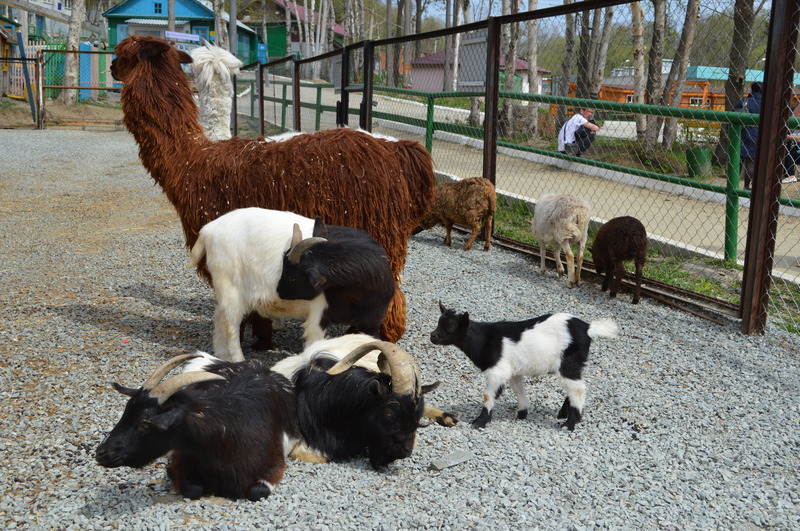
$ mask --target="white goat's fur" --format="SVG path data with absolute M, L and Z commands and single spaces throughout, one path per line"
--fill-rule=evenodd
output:
M 191 53 L 195 84 L 198 90 L 199 104 L 199 120 L 205 131 L 208 138 L 215 141 L 231 138 L 230 126 L 231 122 L 232 100 L 234 93 L 234 88 L 232 82 L 232 76 L 238 75 L 243 63 L 231 53 L 219 47 L 208 44 L 194 49 Z
M 232 211 L 204 225 L 192 250 L 188 267 L 196 267 L 205 255 L 207 268 L 211 276 L 217 305 L 214 314 L 214 352 L 217 357 L 230 361 L 244 360 L 239 337 L 239 327 L 244 317 L 254 310 L 266 318 L 288 318 L 305 319 L 303 326 L 306 345 L 324 338 L 324 332 L 319 323 L 327 304 L 324 293 L 310 301 L 302 300 L 287 301 L 279 298 L 276 290 L 282 272 L 284 252 L 290 248 L 294 223 L 299 225 L 304 238 L 312 237 L 314 220 L 292 213 L 251 207 Z
M 545 274 L 545 256 L 547 244 L 553 246 L 558 275 L 564 275 L 564 270 L 560 256 L 562 249 L 566 256 L 568 277 L 567 286 L 571 288 L 579 283 L 585 247 L 587 242 L 590 207 L 585 199 L 570 195 L 545 194 L 537 201 L 531 226 L 532 233 L 539 243 L 541 255 L 540 274 Z M 571 246 L 574 242 L 578 245 L 577 267 L 575 263 L 575 258 Z
M 302 353 L 288 357 L 278 362 L 271 368 L 291 381 L 297 371 L 311 363 L 314 357 L 321 355 L 328 355 L 337 360 L 341 360 L 345 356 L 363 344 L 376 341 L 375 337 L 365 334 L 346 334 L 339 337 L 316 341 L 306 347 Z M 357 361 L 355 365 L 363 367 L 374 372 L 380 372 L 377 363 L 379 351 L 375 349 Z

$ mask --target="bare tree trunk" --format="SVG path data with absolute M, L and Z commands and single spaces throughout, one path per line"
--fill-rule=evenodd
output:
M 519 36 L 519 27 L 517 22 L 508 24 L 504 24 L 502 34 L 503 39 L 502 48 L 504 50 L 505 64 L 504 73 L 505 71 L 504 91 L 513 91 L 516 71 L 517 47 L 517 43 Z M 507 136 L 512 133 L 515 106 L 512 100 L 503 99 L 501 108 L 498 114 L 498 134 L 501 136 Z M 503 0 L 503 15 L 514 14 L 519 13 L 519 0 Z
M 446 91 L 450 85 L 451 74 L 450 53 L 452 36 L 447 35 L 444 39 L 443 79 L 443 85 L 442 90 Z M 452 4 L 453 0 L 445 0 L 445 27 L 449 28 L 451 24 L 452 14 Z
M 668 105 L 676 107 L 680 106 L 682 98 L 688 64 L 696 31 L 700 4 L 700 0 L 688 0 L 687 10 L 679 44 L 674 57 L 664 94 L 671 94 Z M 665 123 L 662 144 L 667 150 L 671 150 L 677 135 L 677 118 L 668 118 Z
M 590 88 L 590 99 L 600 99 L 600 91 L 603 85 L 608 50 L 611 34 L 614 11 L 614 7 L 606 7 L 603 21 L 602 32 L 597 39 L 593 38 L 593 42 L 597 42 L 597 49 L 592 66 L 592 76 Z M 595 15 L 596 19 L 600 19 L 599 10 Z M 594 26 L 599 26 L 596 21 Z
M 410 65 L 412 58 L 412 48 L 413 44 L 410 42 L 405 42 L 403 45 L 403 63 L 404 85 L 410 88 L 410 81 L 408 78 L 408 74 L 410 71 Z M 403 36 L 408 36 L 412 34 L 412 2 L 409 0 L 404 0 Z
M 648 58 L 649 66 L 646 87 L 646 96 L 648 104 L 657 104 L 662 89 L 661 80 L 665 38 L 666 16 L 666 0 L 653 0 L 655 8 L 652 40 Z M 660 117 L 654 116 L 647 116 L 647 124 L 645 136 L 645 147 L 649 150 L 653 149 L 658 139 Z
M 393 76 L 396 82 L 395 86 L 401 87 L 403 82 L 400 77 L 399 66 L 399 58 L 401 50 L 398 45 L 393 46 L 392 63 L 392 68 Z M 397 9 L 395 26 L 399 28 L 402 27 L 401 22 L 403 19 L 405 6 L 409 0 L 398 0 L 398 5 Z
M 167 30 L 171 32 L 175 32 L 175 0 L 168 0 L 168 21 Z
M 577 65 L 576 92 L 575 96 L 579 98 L 585 98 L 589 97 L 590 78 L 591 32 L 591 18 L 592 12 L 587 10 L 581 13 L 581 28 L 578 46 Z
M 213 0 L 213 6 L 215 22 L 215 36 L 214 43 L 215 45 L 225 49 L 229 49 L 228 33 L 224 16 L 224 0 Z
M 74 0 L 72 6 L 66 48 L 68 50 L 79 51 L 81 30 L 83 21 L 85 18 L 85 0 Z M 65 65 L 64 86 L 78 86 L 79 53 L 67 53 L 65 56 Z M 61 98 L 65 105 L 70 106 L 76 102 L 76 89 L 62 89 Z M 27 45 L 27 38 L 22 44 Z
M 630 3 L 632 18 L 632 36 L 634 83 L 633 95 L 634 103 L 640 104 L 644 104 L 645 99 L 644 54 L 644 36 L 643 11 L 640 2 Z M 645 116 L 637 113 L 635 117 L 637 140 L 641 141 L 644 137 L 646 129 L 646 123 Z
M 391 57 L 393 54 L 393 45 L 387 45 L 385 52 L 385 61 L 386 81 L 386 85 L 391 87 L 395 86 L 395 80 L 393 68 L 391 66 Z M 391 10 L 392 5 L 391 0 L 386 0 L 386 38 L 388 39 L 392 37 Z
M 292 54 L 292 25 L 291 12 L 289 8 L 288 0 L 286 0 L 285 9 L 285 15 L 286 37 L 286 54 L 287 56 Z
M 538 21 L 534 19 L 527 22 L 528 40 L 527 58 L 528 66 L 528 77 L 529 83 L 528 92 L 531 94 L 539 94 L 538 54 Z M 530 102 L 528 107 L 527 134 L 530 137 L 538 137 L 538 122 L 539 104 L 535 102 Z M 538 0 L 529 0 L 529 4 L 528 8 L 532 11 L 538 9 Z
M 458 87 L 458 80 L 460 69 L 460 52 L 461 34 L 459 33 L 453 36 L 453 41 L 454 45 L 453 52 L 452 82 L 450 88 L 451 91 L 456 91 Z M 461 25 L 462 5 L 461 0 L 454 0 L 454 19 L 453 26 L 455 27 Z
M 577 17 L 573 13 L 566 16 L 565 41 L 565 48 L 564 57 L 562 61 L 562 68 L 561 81 L 559 85 L 559 96 L 567 97 L 569 94 L 571 71 L 572 64 L 575 52 L 575 43 L 577 27 Z M 556 127 L 558 130 L 567 119 L 566 114 L 566 107 L 560 104 L 557 109 L 556 122 Z M 565 5 L 572 4 L 574 0 L 564 0 Z
M 415 23 L 415 33 L 417 34 L 422 33 L 422 22 L 423 0 L 416 0 Z M 417 59 L 421 57 L 421 40 L 416 40 L 414 44 L 414 59 Z
M 744 92 L 747 61 L 752 45 L 753 29 L 755 14 L 753 7 L 753 0 L 735 0 L 733 18 L 734 33 L 729 58 L 729 75 L 725 85 L 725 110 L 732 110 L 733 106 L 740 101 Z M 727 164 L 728 133 L 727 128 L 723 127 L 720 132 L 719 142 L 714 152 L 715 163 L 722 166 Z

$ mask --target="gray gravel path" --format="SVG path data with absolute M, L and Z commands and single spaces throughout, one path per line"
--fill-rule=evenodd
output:
M 567 291 L 552 271 L 545 278 L 533 274 L 531 258 L 495 247 L 489 252 L 460 250 L 461 235 L 451 249 L 441 246 L 443 231 L 426 231 L 412 238 L 403 288 L 408 298 L 408 332 L 400 344 L 418 358 L 426 381 L 443 380 L 429 402 L 456 413 L 464 422 L 452 429 L 434 425 L 422 429 L 414 455 L 377 474 L 364 459 L 345 464 L 312 465 L 291 461 L 286 476 L 269 499 L 257 503 L 211 498 L 190 502 L 177 496 L 165 476 L 163 459 L 141 470 L 100 468 L 93 460 L 94 449 L 120 416 L 125 399 L 110 388 L 110 380 L 136 387 L 165 358 L 196 349 L 211 349 L 212 290 L 184 265 L 188 256 L 176 214 L 137 160 L 137 146 L 128 132 L 0 131 L 0 517 L 2 529 L 190 528 L 211 529 L 274 528 L 299 529 L 800 529 L 800 389 L 800 340 L 771 326 L 766 337 L 748 337 L 646 299 L 632 307 L 627 293 L 611 301 L 592 283 Z M 427 337 L 437 322 L 437 299 L 483 320 L 516 319 L 565 310 L 587 320 L 613 316 L 623 330 L 619 339 L 595 341 L 585 377 L 589 388 L 583 421 L 572 434 L 558 429 L 555 415 L 564 398 L 553 377 L 532 380 L 526 385 L 534 405 L 525 421 L 516 420 L 513 393 L 502 395 L 489 428 L 475 432 L 468 423 L 480 410 L 482 377 L 459 350 L 433 346 Z M 299 326 L 291 323 L 275 337 L 280 350 L 263 354 L 244 351 L 271 363 L 300 348 Z M 461 449 L 473 453 L 465 462 L 439 471 L 430 469 L 431 462 Z

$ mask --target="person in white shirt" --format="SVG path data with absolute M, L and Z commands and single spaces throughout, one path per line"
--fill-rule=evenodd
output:
M 588 150 L 595 138 L 600 128 L 592 119 L 594 113 L 594 109 L 582 108 L 563 125 L 558 136 L 558 149 L 561 153 L 574 155 L 579 157 Z

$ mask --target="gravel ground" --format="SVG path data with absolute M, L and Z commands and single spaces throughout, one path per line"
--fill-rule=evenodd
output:
M 800 429 L 800 339 L 770 326 L 766 337 L 749 337 L 648 300 L 634 307 L 627 293 L 612 301 L 590 283 L 568 291 L 552 271 L 542 278 L 532 272 L 532 258 L 501 249 L 460 251 L 461 234 L 451 249 L 441 246 L 443 231 L 426 231 L 412 238 L 403 286 L 408 300 L 408 331 L 400 344 L 418 358 L 425 381 L 443 380 L 428 401 L 457 414 L 464 421 L 453 429 L 433 425 L 420 430 L 416 453 L 379 474 L 365 460 L 320 466 L 291 461 L 284 479 L 270 498 L 256 503 L 213 498 L 191 501 L 180 499 L 165 476 L 163 459 L 141 470 L 100 468 L 93 459 L 94 449 L 120 416 L 126 399 L 110 389 L 111 380 L 137 387 L 163 359 L 196 349 L 211 350 L 213 300 L 210 288 L 185 266 L 188 256 L 176 214 L 138 161 L 136 145 L 128 132 L 0 131 L 0 227 L 0 298 L 0 449 L 0 528 L 115 528 L 458 529 L 800 529 Z M 619 338 L 595 341 L 585 375 L 588 391 L 583 422 L 571 433 L 559 429 L 555 416 L 564 396 L 552 377 L 528 381 L 527 388 L 534 404 L 526 420 L 516 420 L 513 393 L 505 391 L 486 430 L 472 430 L 469 422 L 480 410 L 483 378 L 458 349 L 431 345 L 427 337 L 437 322 L 439 300 L 482 320 L 517 319 L 566 310 L 586 320 L 614 317 L 623 331 Z M 290 322 L 275 338 L 280 351 L 244 354 L 272 362 L 300 349 L 299 325 Z M 461 449 L 472 453 L 467 461 L 439 472 L 430 468 L 432 461 Z

